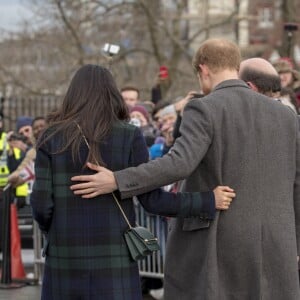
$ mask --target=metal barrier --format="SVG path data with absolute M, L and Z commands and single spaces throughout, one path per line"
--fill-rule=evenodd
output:
M 160 216 L 148 214 L 139 203 L 138 201 L 134 196 L 134 202 L 136 217 L 136 222 L 140 225 L 146 227 L 158 238 L 161 249 L 145 259 L 139 261 L 139 265 L 140 275 L 145 277 L 158 278 L 163 278 L 164 274 L 164 268 L 165 256 L 166 244 L 167 226 L 167 222 L 165 218 Z
M 45 262 L 44 258 L 42 256 L 42 243 L 43 239 L 42 234 L 40 230 L 36 221 L 34 221 L 33 224 L 33 238 L 34 258 L 34 278 L 38 280 L 38 283 L 42 284 L 43 266 Z
M 166 244 L 167 222 L 165 218 L 155 215 L 151 215 L 147 213 L 139 203 L 137 199 L 134 196 L 134 205 L 136 216 L 136 222 L 140 225 L 148 228 L 159 240 L 161 250 L 156 252 L 149 256 L 145 259 L 138 262 L 140 273 L 141 276 L 155 278 L 163 278 L 164 274 L 164 270 L 165 254 Z M 41 232 L 38 227 L 37 223 L 34 220 L 33 229 L 33 236 L 34 258 L 34 278 L 37 279 L 41 284 L 43 269 L 43 265 L 45 261 L 41 254 L 42 252 L 42 245 L 43 241 Z

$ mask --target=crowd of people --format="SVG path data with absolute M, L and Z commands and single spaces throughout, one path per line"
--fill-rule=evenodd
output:
M 0 175 L 0 217 L 3 221 L 3 213 L 3 189 L 7 186 L 11 185 L 12 195 L 12 199 L 18 208 L 23 207 L 28 201 L 34 177 L 34 162 L 36 153 L 34 145 L 39 136 L 46 126 L 46 121 L 44 117 L 38 117 L 34 118 L 27 116 L 19 116 L 16 121 L 16 126 L 13 131 L 6 132 L 3 125 L 4 117 L 2 113 L 0 116 L 0 154 L 1 160 Z M 4 241 L 1 238 L 1 249 Z M 1 228 L 6 227 L 1 222 Z M 2 228 L 0 231 L 2 234 Z
M 129 109 L 130 115 L 130 122 L 141 129 L 149 150 L 150 159 L 154 159 L 167 153 L 179 135 L 179 128 L 183 111 L 185 106 L 191 99 L 204 97 L 203 91 L 188 91 L 185 96 L 178 96 L 170 100 L 163 99 L 159 100 L 147 101 L 140 99 L 140 92 L 138 88 L 133 86 L 126 86 L 121 89 L 122 96 Z M 273 64 L 261 58 L 255 58 L 244 61 L 240 70 L 239 77 L 246 82 L 254 90 L 279 101 L 293 110 L 296 114 L 300 114 L 300 72 L 295 69 L 290 61 L 284 58 L 277 61 Z
M 22 206 L 34 180 L 31 198 L 33 215 L 46 237 L 45 250 L 46 259 L 42 295 L 42 299 L 74 299 L 86 296 L 90 299 L 141 299 L 142 295 L 136 262 L 131 261 L 122 234 L 127 228 L 114 204 L 112 192 L 118 196 L 131 223 L 136 223 L 131 198 L 137 195 L 142 206 L 151 213 L 171 218 L 166 258 L 165 299 L 203 299 L 207 300 L 254 299 L 296 299 L 300 297 L 297 267 L 297 257 L 300 246 L 300 173 L 299 150 L 300 76 L 288 59 L 281 59 L 273 64 L 262 58 L 251 58 L 242 61 L 237 46 L 223 39 L 211 39 L 202 44 L 194 57 L 193 66 L 199 79 L 200 91 L 185 91 L 175 99 L 142 99 L 138 87 L 125 85 L 119 91 L 110 72 L 102 66 L 85 65 L 74 75 L 61 106 L 46 118 L 21 116 L 17 120 L 16 131 L 3 132 L 3 115 L 0 119 L 1 138 L 0 143 L 1 161 L 0 190 L 10 183 L 14 189 L 15 201 Z M 151 95 L 161 95 L 158 83 Z

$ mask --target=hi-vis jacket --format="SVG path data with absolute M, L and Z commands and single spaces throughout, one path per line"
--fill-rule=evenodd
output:
M 8 156 L 9 146 L 7 142 L 7 135 L 4 131 L 1 135 L 0 140 L 0 188 L 2 188 L 7 184 L 10 171 L 8 165 Z M 25 183 L 16 188 L 16 196 L 19 197 L 26 197 L 28 194 L 28 185 L 29 184 Z M 21 150 L 17 148 L 13 148 L 13 155 L 15 159 L 15 160 L 19 160 L 21 157 Z

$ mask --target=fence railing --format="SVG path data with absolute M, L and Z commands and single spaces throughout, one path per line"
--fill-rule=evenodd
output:
M 27 116 L 35 118 L 36 117 L 41 116 L 45 117 L 47 114 L 56 109 L 61 102 L 61 98 L 52 96 L 47 96 L 39 97 L 19 97 L 1 98 L 0 105 L 1 105 L 0 110 L 3 114 L 4 118 L 4 128 L 6 131 L 11 130 L 15 130 L 17 117 L 22 116 Z

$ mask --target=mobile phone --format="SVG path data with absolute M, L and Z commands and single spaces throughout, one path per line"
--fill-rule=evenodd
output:
M 167 79 L 169 77 L 168 68 L 165 66 L 160 66 L 159 71 L 159 78 L 162 79 Z
M 204 95 L 200 93 L 193 93 L 193 98 L 202 98 Z

